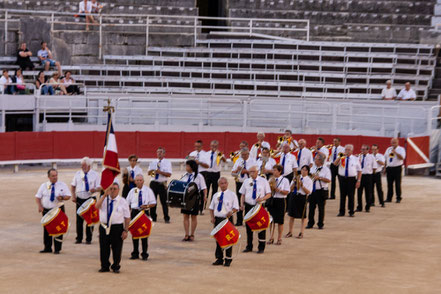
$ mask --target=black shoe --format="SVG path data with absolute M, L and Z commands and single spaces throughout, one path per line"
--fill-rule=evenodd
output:
M 361 208 L 357 208 L 356 211 L 357 212 L 361 212 L 363 210 Z
M 354 213 L 350 213 L 349 216 L 350 217 L 354 217 Z
M 309 225 L 305 227 L 307 228 L 305 229 L 312 229 L 314 227 Z
M 260 249 L 257 251 L 257 254 L 263 254 L 264 252 L 264 250 Z
M 232 263 L 232 259 L 225 259 L 224 266 L 226 267 L 230 267 L 231 263 Z
M 165 220 L 165 223 L 168 224 L 170 223 L 170 220 Z
M 401 201 L 401 199 L 397 199 L 396 202 L 396 203 L 400 203 Z
M 114 273 L 119 274 L 120 272 L 120 270 L 118 269 L 113 269 L 113 271 Z
M 389 199 L 385 200 L 386 204 L 388 202 L 392 202 L 391 199 Z
M 90 245 L 91 243 L 91 241 L 86 241 L 85 244 Z
M 330 197 L 329 200 L 335 200 L 335 195 L 334 197 Z
M 54 254 L 58 254 L 56 255 L 60 254 L 60 251 L 54 251 Z
M 137 255 L 133 255 L 128 259 L 133 260 L 139 259 L 139 256 Z
M 382 205 L 381 203 L 381 207 L 385 207 L 385 206 L 384 202 Z
M 235 225 L 237 227 L 238 226 L 242 226 L 244 224 L 242 223 L 237 222 Z
M 211 264 L 214 266 L 223 265 L 224 263 L 223 259 L 217 259 L 216 261 Z
M 341 213 L 340 213 L 336 216 L 338 217 L 342 217 L 346 215 Z
M 102 273 L 106 272 L 110 272 L 110 270 L 109 269 L 101 268 L 98 272 Z
M 246 248 L 241 252 L 245 253 L 252 252 L 252 249 Z
M 147 254 L 142 256 L 142 260 L 144 261 L 148 260 L 149 255 Z
M 373 203 L 372 202 L 371 207 L 374 207 L 375 205 L 375 203 Z
M 39 253 L 52 253 L 52 250 L 48 250 L 44 249 L 44 250 L 39 251 Z
M 318 228 L 319 230 L 323 230 L 324 228 L 324 226 L 319 226 Z
M 75 244 L 81 244 L 83 242 L 78 240 L 77 240 L 76 239 Z

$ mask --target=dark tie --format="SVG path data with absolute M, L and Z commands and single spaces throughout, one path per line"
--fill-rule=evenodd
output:
M 253 190 L 252 199 L 256 199 L 257 197 L 257 186 L 256 179 L 254 179 L 253 182 Z
M 333 161 L 337 160 L 336 159 L 337 153 L 337 147 L 334 147 Z
M 282 172 L 282 176 L 284 173 L 285 164 L 286 154 L 282 155 L 284 156 L 282 162 L 282 168 L 283 166 Z
M 302 150 L 301 148 L 298 154 L 297 165 L 298 163 L 299 169 L 300 167 L 300 160 L 302 152 Z
M 132 180 L 134 180 L 135 176 L 134 172 L 132 169 L 130 173 Z M 130 182 L 129 185 L 130 189 L 134 187 L 135 187 L 135 186 L 134 182 Z
M 192 176 L 192 174 L 189 174 L 187 181 L 187 184 L 189 184 L 191 180 Z
M 211 152 L 211 157 L 210 168 L 214 167 L 213 166 L 213 163 L 214 151 Z
M 243 169 L 247 170 L 246 169 L 246 161 L 244 161 Z M 244 174 L 241 174 L 241 177 L 244 177 Z
M 51 193 L 50 200 L 52 203 L 55 199 L 55 185 L 53 182 L 51 185 Z
M 111 225 L 109 223 L 110 219 L 113 209 L 113 204 L 114 200 L 111 200 L 107 211 L 107 226 Z
M 157 164 L 157 169 L 160 169 L 160 166 L 159 168 L 161 161 L 160 159 Z M 157 172 L 155 175 L 155 180 L 158 180 L 159 176 L 159 175 Z
M 361 164 L 361 168 L 363 169 L 364 168 L 364 164 L 366 155 L 363 155 L 363 158 Z
M 89 192 L 89 185 L 87 175 L 87 173 L 84 174 L 85 188 L 86 192 Z
M 219 212 L 221 211 L 223 203 L 224 193 L 223 191 L 220 196 L 218 205 L 217 210 Z
M 142 203 L 142 190 L 139 191 L 138 202 L 138 208 L 141 209 Z
M 346 160 L 345 169 L 345 177 L 348 177 L 349 173 L 348 171 L 349 165 L 349 155 Z

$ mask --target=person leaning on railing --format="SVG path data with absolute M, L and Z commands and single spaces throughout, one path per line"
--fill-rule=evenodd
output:
M 409 101 L 413 101 L 416 100 L 416 94 L 414 90 L 410 88 L 412 87 L 411 86 L 410 82 L 406 82 L 405 84 L 405 88 L 401 90 L 397 97 L 397 100 Z
M 56 95 L 57 93 L 57 92 L 61 95 L 67 95 L 67 91 L 65 87 L 61 82 L 60 79 L 60 75 L 58 72 L 54 72 L 52 75 L 51 79 L 50 77 L 49 84 L 54 88 Z
M 8 70 L 6 69 L 4 69 L 2 73 L 2 75 L 0 79 L 0 93 L 3 94 L 15 94 L 15 86 L 11 84 L 13 83 L 12 80 L 9 76 Z
M 35 84 L 38 90 L 39 88 L 40 90 L 41 95 L 54 95 L 55 93 L 55 92 L 52 86 L 47 84 L 46 83 L 46 78 L 44 72 L 45 71 L 40 71 L 37 76 L 37 78 Z
M 93 23 L 92 24 L 96 23 L 96 22 L 91 14 L 93 9 L 92 2 L 86 0 L 79 2 L 79 10 L 78 17 L 83 18 L 85 18 L 86 22 L 86 31 L 89 31 L 89 23 Z
M 79 95 L 80 93 L 80 91 L 78 85 L 75 84 L 75 80 L 71 77 L 71 71 L 67 71 L 66 73 L 65 71 L 65 75 L 61 80 L 61 82 L 64 86 L 66 90 L 68 95 L 72 95 L 75 94 Z

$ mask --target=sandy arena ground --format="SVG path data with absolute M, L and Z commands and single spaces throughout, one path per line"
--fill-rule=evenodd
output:
M 195 242 L 180 242 L 183 237 L 182 218 L 178 209 L 171 209 L 171 224 L 165 224 L 162 219 L 162 212 L 159 208 L 159 221 L 154 227 L 149 242 L 149 261 L 129 260 L 132 244 L 129 238 L 124 243 L 121 274 L 100 273 L 98 235 L 95 229 L 92 245 L 75 244 L 75 205 L 69 200 L 65 206 L 72 225 L 60 255 L 37 253 L 43 248 L 42 239 L 41 215 L 37 211 L 34 196 L 40 184 L 47 180 L 44 170 L 40 168 L 24 169 L 13 175 L 10 168 L 0 170 L 1 203 L 0 210 L 1 257 L 0 268 L 0 293 L 148 293 L 392 293 L 441 293 L 441 253 L 440 180 L 421 177 L 406 177 L 403 182 L 403 200 L 401 204 L 389 203 L 386 208 L 374 207 L 370 213 L 357 213 L 355 218 L 337 218 L 338 201 L 328 201 L 326 209 L 325 230 L 307 230 L 304 239 L 284 239 L 282 246 L 268 245 L 264 254 L 240 253 L 234 260 L 230 268 L 213 267 L 215 242 L 209 235 L 212 229 L 209 219 L 208 211 L 200 217 Z M 69 184 L 76 170 L 70 168 L 61 168 L 59 179 Z M 240 227 L 244 248 L 246 239 L 245 227 Z M 299 223 L 295 223 L 295 231 L 298 232 Z M 230 178 L 230 188 L 235 183 Z M 176 170 L 175 176 L 183 173 Z

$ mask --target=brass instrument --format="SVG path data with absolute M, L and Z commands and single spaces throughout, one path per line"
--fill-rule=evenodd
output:
M 389 158 L 394 158 L 395 157 L 395 153 L 394 152 L 390 152 L 392 153 L 389 153 Z
M 263 157 L 261 158 L 262 160 L 262 164 L 259 171 L 259 176 L 266 178 L 266 175 L 264 171 L 265 169 L 266 163 L 268 162 L 268 158 Z
M 298 189 L 300 188 L 300 175 L 295 175 L 294 180 L 293 178 L 293 183 L 291 184 L 290 191 L 293 192 L 295 187 Z
M 238 168 L 237 172 L 232 172 L 231 174 L 234 178 L 237 183 L 239 180 L 239 176 L 240 176 L 243 169 L 244 169 L 244 165 L 242 165 Z
M 240 153 L 240 150 L 233 152 L 230 153 L 230 158 L 234 164 L 237 160 L 238 159 L 239 159 L 241 151 Z
M 338 153 L 338 157 L 343 158 L 344 157 L 344 153 L 343 152 L 339 152 L 341 153 Z
M 224 155 L 220 152 L 218 152 L 216 158 L 216 164 L 219 165 L 221 160 L 223 156 Z
M 268 182 L 271 190 L 271 195 L 274 196 L 276 192 L 277 191 L 275 191 L 277 187 L 276 182 L 276 181 L 275 177 L 271 177 Z
M 279 136 L 277 139 L 277 143 L 280 144 L 282 144 L 284 141 L 284 136 Z
M 152 170 L 148 172 L 148 175 L 152 177 L 155 177 L 156 175 L 156 170 Z M 158 161 L 157 165 L 157 169 L 160 169 L 160 162 Z
M 257 142 L 257 143 L 254 144 L 254 147 L 259 148 L 260 148 L 261 144 Z

